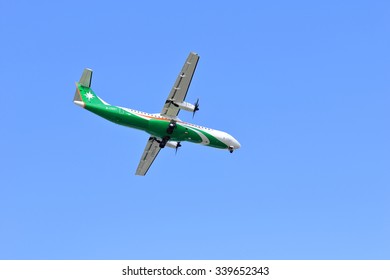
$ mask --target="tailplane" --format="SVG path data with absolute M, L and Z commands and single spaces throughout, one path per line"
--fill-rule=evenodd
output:
M 91 69 L 85 68 L 79 82 L 76 82 L 76 90 L 75 95 L 73 101 L 75 104 L 84 108 L 85 108 L 86 105 L 108 105 L 108 103 L 107 103 L 97 96 L 90 87 L 91 87 L 92 75 L 93 71 Z

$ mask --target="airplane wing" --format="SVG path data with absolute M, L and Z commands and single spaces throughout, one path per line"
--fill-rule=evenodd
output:
M 164 106 L 160 115 L 164 115 L 168 117 L 176 117 L 181 109 L 172 103 L 173 101 L 179 103 L 184 101 L 194 73 L 199 59 L 199 56 L 195 53 L 191 52 L 188 57 L 171 90 Z
M 161 149 L 158 142 L 157 141 L 154 137 L 150 137 L 147 143 L 144 151 L 136 171 L 136 175 L 144 176 L 147 172 Z

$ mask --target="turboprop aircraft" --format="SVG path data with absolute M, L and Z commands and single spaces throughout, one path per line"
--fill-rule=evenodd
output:
M 177 117 L 181 109 L 194 113 L 199 110 L 199 99 L 193 104 L 184 101 L 199 59 L 199 56 L 195 53 L 191 52 L 188 57 L 171 90 L 160 113 L 151 114 L 118 106 L 113 106 L 99 98 L 91 88 L 92 70 L 87 68 L 84 71 L 79 82 L 76 82 L 76 92 L 74 98 L 74 103 L 114 123 L 133 128 L 145 131 L 150 135 L 136 171 L 136 175 L 144 176 L 147 172 L 155 159 L 162 148 L 167 147 L 178 149 L 181 145 L 181 142 L 186 141 L 216 148 L 223 149 L 227 149 L 231 153 L 236 149 L 240 148 L 240 143 L 232 136 L 225 132 L 220 131 L 188 123 L 181 120 Z

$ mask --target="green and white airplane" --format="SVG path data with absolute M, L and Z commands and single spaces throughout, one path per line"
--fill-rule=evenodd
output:
M 181 120 L 177 117 L 181 109 L 195 113 L 199 108 L 198 100 L 194 105 L 184 101 L 199 59 L 199 56 L 195 53 L 190 53 L 169 94 L 162 109 L 161 113 L 151 114 L 118 106 L 112 106 L 97 96 L 91 88 L 92 70 L 88 68 L 84 70 L 79 82 L 76 82 L 76 92 L 74 98 L 74 103 L 114 123 L 133 128 L 145 131 L 150 135 L 136 171 L 136 175 L 145 175 L 162 148 L 167 147 L 178 149 L 181 145 L 181 142 L 186 141 L 221 149 L 227 149 L 231 153 L 236 149 L 240 148 L 240 143 L 232 136 L 225 132 L 220 131 L 188 123 Z

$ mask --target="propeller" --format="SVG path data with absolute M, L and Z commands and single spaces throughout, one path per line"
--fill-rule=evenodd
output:
M 178 148 L 182 146 L 180 142 L 177 142 L 177 144 L 175 148 L 175 156 L 177 154 Z
M 199 97 L 194 105 L 193 117 L 194 119 L 194 116 L 197 110 L 198 112 L 199 108 Z

